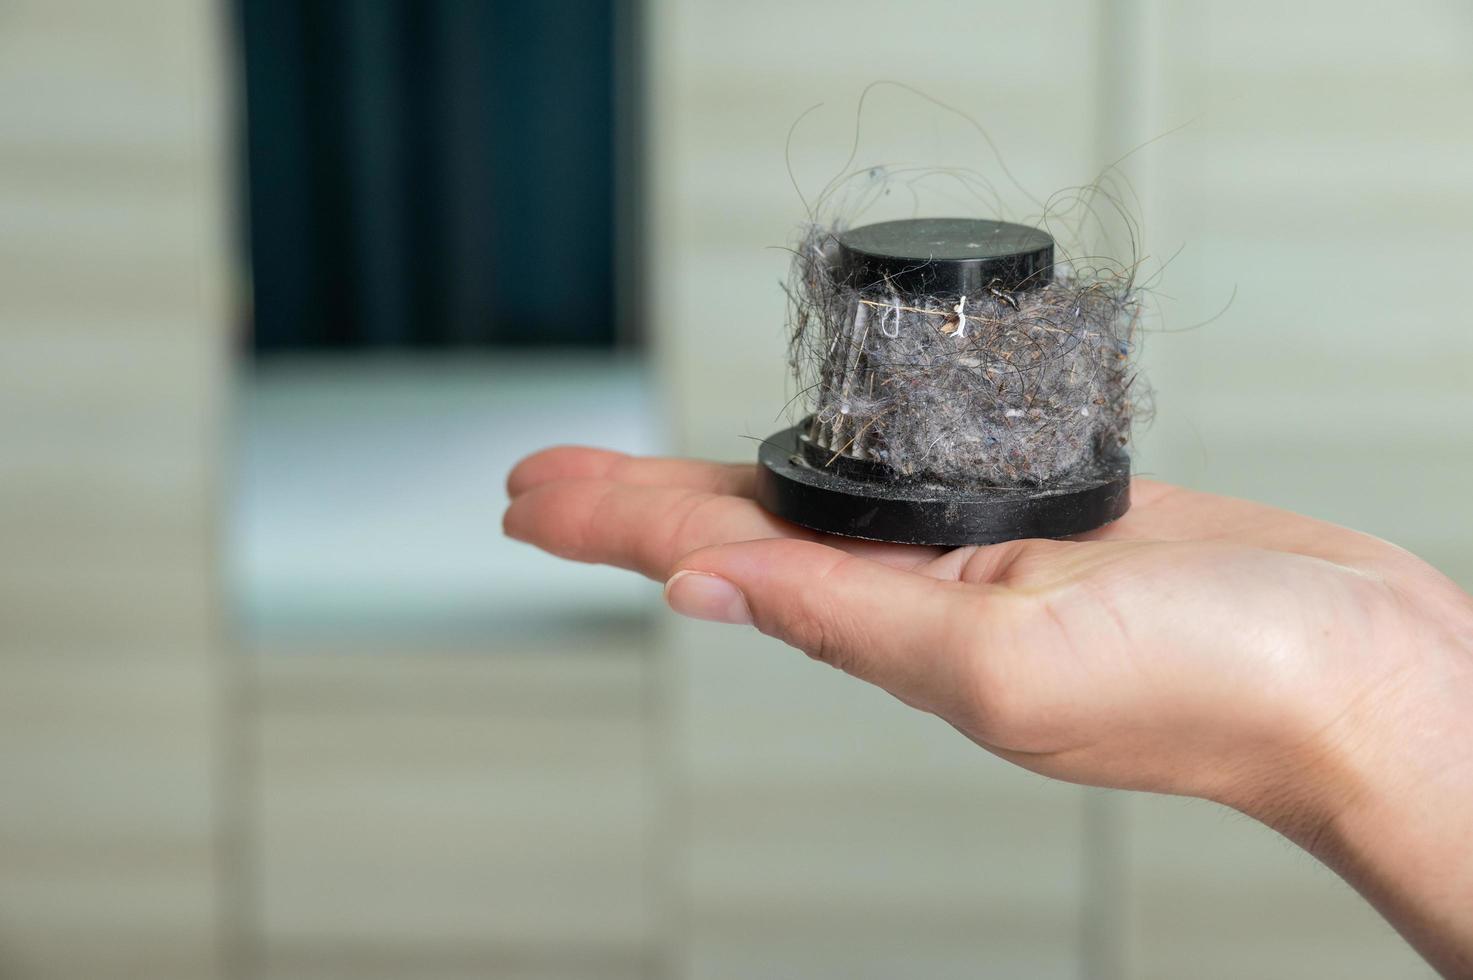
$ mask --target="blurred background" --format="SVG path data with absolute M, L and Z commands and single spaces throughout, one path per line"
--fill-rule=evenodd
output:
M 1148 270 L 1162 268 L 1145 356 L 1160 415 L 1137 445 L 1137 469 L 1195 487 L 1253 497 L 1382 534 L 1473 587 L 1473 337 L 1460 288 L 1473 254 L 1473 10 L 1462 0 L 1383 5 L 1145 0 L 711 2 L 707 0 L 78 2 L 0 1 L 0 978 L 285 978 L 1428 977 L 1430 972 L 1346 886 L 1268 831 L 1210 804 L 1050 784 L 981 753 L 945 726 L 753 633 L 673 620 L 649 582 L 550 559 L 499 535 L 504 473 L 521 454 L 555 441 L 749 460 L 787 402 L 782 249 L 804 214 L 783 154 L 793 120 L 792 177 L 810 195 L 845 163 L 863 87 L 879 78 L 908 82 L 985 124 L 1018 188 L 964 120 L 902 89 L 880 87 L 865 105 L 859 165 L 969 165 L 995 181 L 1005 217 L 1118 161 L 1135 194 Z

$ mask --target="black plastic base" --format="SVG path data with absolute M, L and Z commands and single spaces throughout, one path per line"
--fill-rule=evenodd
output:
M 911 544 L 951 546 L 994 543 L 1023 538 L 1058 538 L 1091 530 L 1116 520 L 1129 510 L 1130 460 L 1123 452 L 1109 462 L 1098 481 L 1059 489 L 991 489 L 960 491 L 889 479 L 864 479 L 866 464 L 857 462 L 842 472 L 810 463 L 803 452 L 805 425 L 778 432 L 760 446 L 756 498 L 763 507 L 776 516 L 816 530 L 850 537 Z

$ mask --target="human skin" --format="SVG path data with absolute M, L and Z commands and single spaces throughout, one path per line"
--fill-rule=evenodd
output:
M 1067 541 L 1029 540 L 951 550 L 867 542 L 818 534 L 771 517 L 753 501 L 754 466 L 631 457 L 598 449 L 562 447 L 531 455 L 509 475 L 505 533 L 567 559 L 616 565 L 664 582 L 667 601 L 680 614 L 754 627 L 945 720 L 984 749 L 1032 771 L 1077 783 L 1202 797 L 1227 805 L 1271 826 L 1331 866 L 1365 897 L 1446 977 L 1473 977 L 1473 599 L 1421 559 L 1374 537 L 1268 506 L 1136 479 L 1131 512 L 1111 525 Z

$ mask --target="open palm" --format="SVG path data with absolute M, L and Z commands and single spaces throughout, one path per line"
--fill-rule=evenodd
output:
M 747 623 L 951 723 L 986 749 L 1043 774 L 1085 783 L 1201 795 L 1252 811 L 1308 808 L 1323 782 L 1301 778 L 1361 731 L 1367 715 L 1391 712 L 1404 677 L 1426 674 L 1419 654 L 1446 624 L 1465 620 L 1470 600 L 1450 582 L 1415 557 L 1373 537 L 1262 505 L 1136 479 L 1131 512 L 1112 525 L 1068 541 L 1032 540 L 950 550 L 876 543 L 818 534 L 773 518 L 752 500 L 755 467 L 627 456 L 596 449 L 558 448 L 529 457 L 510 474 L 506 532 L 565 558 L 623 566 L 667 583 L 667 598 L 678 611 L 710 619 Z

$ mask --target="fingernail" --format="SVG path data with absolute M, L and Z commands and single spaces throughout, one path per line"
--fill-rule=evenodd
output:
M 670 578 L 665 587 L 665 598 L 675 612 L 691 618 L 732 624 L 752 625 L 752 617 L 744 596 L 737 587 L 725 579 L 713 574 L 686 570 L 678 572 Z
M 509 505 L 502 518 L 502 529 L 505 536 L 514 540 L 525 542 L 526 538 L 522 533 L 518 523 L 513 518 L 513 508 Z

